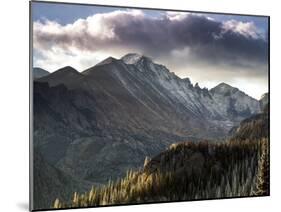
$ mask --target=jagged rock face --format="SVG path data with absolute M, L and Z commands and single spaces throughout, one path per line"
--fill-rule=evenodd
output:
M 157 154 L 173 143 L 185 140 L 195 140 L 201 138 L 216 138 L 225 136 L 230 128 L 241 120 L 260 111 L 259 102 L 235 88 L 222 84 L 210 90 L 193 86 L 188 78 L 181 79 L 162 65 L 153 63 L 152 59 L 141 55 L 129 54 L 119 60 L 111 57 L 92 67 L 80 73 L 70 67 L 66 67 L 36 81 L 34 85 L 34 142 L 40 149 L 45 159 L 57 168 L 76 177 L 96 183 L 105 183 L 109 178 L 113 179 L 123 176 L 128 169 L 135 169 L 141 166 L 146 156 L 152 156 Z
M 38 79 L 42 77 L 46 76 L 51 73 L 49 73 L 49 72 L 41 68 L 36 67 L 34 68 L 33 69 L 33 79 Z

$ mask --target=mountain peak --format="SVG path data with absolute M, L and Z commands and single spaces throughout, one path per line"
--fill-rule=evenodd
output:
M 96 70 L 106 69 L 107 70 L 111 70 L 112 68 L 113 67 L 109 67 L 107 66 L 112 66 L 112 65 L 114 66 L 119 63 L 120 60 L 117 59 L 113 57 L 110 56 L 108 57 L 102 61 L 98 63 L 92 67 L 91 67 L 87 69 L 82 72 L 83 75 L 92 75 L 95 71 L 96 73 Z
M 223 83 L 220 83 L 215 87 L 226 88 L 230 89 L 235 88 L 226 83 L 222 82 Z
M 97 64 L 95 65 L 97 66 L 109 64 L 117 61 L 117 59 L 113 57 L 109 56 L 111 57 L 109 57 Z
M 51 73 L 49 73 L 49 72 L 43 69 L 38 67 L 34 67 L 33 70 L 33 78 L 36 79 L 46 76 Z
M 62 68 L 61 68 L 54 72 L 46 76 L 39 79 L 38 80 L 38 81 L 43 82 L 48 82 L 50 86 L 55 86 L 60 84 L 69 85 L 76 81 L 79 78 L 83 76 L 82 74 L 77 71 L 77 70 L 70 66 L 66 66 Z
M 219 84 L 213 88 L 211 90 L 212 93 L 225 93 L 234 92 L 238 91 L 238 89 L 229 85 L 229 84 L 223 82 Z
M 62 68 L 61 68 L 54 72 L 55 73 L 66 73 L 64 74 L 69 73 L 76 73 L 74 74 L 79 73 L 77 70 L 70 66 L 66 66 Z
M 129 53 L 125 55 L 120 59 L 125 63 L 128 64 L 135 64 L 142 60 L 147 60 L 151 61 L 151 59 L 150 58 L 140 54 L 136 53 Z

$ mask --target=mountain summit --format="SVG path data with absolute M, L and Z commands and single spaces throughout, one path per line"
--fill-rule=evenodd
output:
M 128 64 L 135 64 L 141 61 L 142 60 L 153 61 L 150 58 L 140 54 L 134 53 L 129 53 L 125 55 L 120 59 L 125 63 Z
M 98 66 L 104 65 L 108 64 L 113 63 L 117 61 L 117 59 L 113 57 L 109 57 L 99 63 L 95 65 Z
M 227 94 L 234 93 L 238 91 L 239 91 L 239 89 L 231 86 L 230 85 L 223 82 L 224 83 L 221 83 L 216 86 L 210 90 L 213 93 Z
M 55 86 L 61 84 L 63 84 L 68 85 L 79 80 L 82 76 L 82 74 L 77 71 L 77 70 L 70 66 L 66 66 L 66 67 L 61 68 L 54 72 L 46 76 L 39 79 L 38 81 L 43 82 L 49 82 L 47 83 L 51 86 Z

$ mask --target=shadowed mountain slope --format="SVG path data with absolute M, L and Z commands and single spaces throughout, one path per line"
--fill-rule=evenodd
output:
M 71 176 L 54 167 L 46 162 L 39 151 L 36 148 L 34 151 L 34 162 L 33 166 L 34 170 L 34 178 L 33 185 L 34 203 L 33 208 L 38 209 L 43 209 L 50 208 L 56 197 L 58 197 L 62 200 L 67 201 L 71 198 L 73 190 L 77 190 L 80 192 L 82 192 L 90 189 L 91 187 L 89 183 L 79 181 Z
M 46 76 L 51 73 L 49 73 L 49 72 L 41 68 L 35 67 L 33 69 L 33 79 L 38 79 L 42 77 Z

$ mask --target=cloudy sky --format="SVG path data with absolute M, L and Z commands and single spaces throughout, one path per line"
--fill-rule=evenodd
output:
M 180 77 L 189 77 L 193 83 L 199 82 L 200 87 L 212 88 L 222 81 L 242 90 L 251 96 L 259 99 L 262 94 L 268 91 L 268 20 L 264 17 L 242 16 L 200 13 L 173 12 L 152 10 L 146 10 L 93 6 L 45 3 L 33 2 L 33 41 L 34 53 L 33 62 L 35 67 L 40 67 L 52 72 L 64 66 L 69 65 L 81 71 L 94 65 L 109 56 L 119 58 L 130 52 L 142 54 L 152 58 L 156 62 L 164 65 Z

